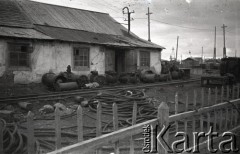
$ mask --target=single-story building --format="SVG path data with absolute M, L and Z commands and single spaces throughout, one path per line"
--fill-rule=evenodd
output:
M 7 72 L 12 72 L 14 76 L 14 83 L 20 83 L 41 82 L 42 75 L 50 71 L 57 73 L 65 71 L 68 65 L 71 65 L 73 72 L 77 74 L 88 74 L 92 71 L 95 70 L 102 74 L 109 70 L 117 71 L 117 73 L 133 71 L 140 68 L 150 67 L 161 60 L 161 52 L 164 47 L 155 44 L 142 39 L 132 33 L 128 34 L 127 29 L 112 18 L 109 14 L 91 11 L 48 4 L 25 0 L 0 0 L 0 76 L 1 77 Z

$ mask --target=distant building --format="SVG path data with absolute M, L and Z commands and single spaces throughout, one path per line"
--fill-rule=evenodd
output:
M 196 57 L 192 58 L 194 57 L 189 57 L 184 60 L 182 60 L 182 67 L 188 68 L 199 67 L 201 66 L 199 65 L 203 63 L 203 59 L 200 57 Z

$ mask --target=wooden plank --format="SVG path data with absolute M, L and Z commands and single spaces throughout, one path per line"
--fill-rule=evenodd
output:
M 77 109 L 77 127 L 78 125 L 77 129 L 78 131 L 77 130 L 78 134 L 78 142 L 82 142 L 83 140 L 83 114 L 82 107 L 79 105 Z
M 203 108 L 205 103 L 204 94 L 204 88 L 201 88 L 201 108 Z
M 185 112 L 188 111 L 189 97 L 188 92 L 186 92 L 185 97 L 186 97 L 185 104 Z
M 218 88 L 216 86 L 215 91 L 215 95 L 214 104 L 217 104 L 218 94 Z
M 113 130 L 116 131 L 118 130 L 118 108 L 116 103 L 114 103 L 113 106 Z M 119 154 L 120 153 L 119 146 L 119 140 L 117 140 L 114 144 L 114 152 L 115 154 Z
M 168 103 L 163 102 L 159 105 L 158 110 L 158 119 L 159 125 L 162 129 L 163 126 L 167 127 L 169 124 L 169 108 L 167 104 Z M 165 147 L 161 147 L 165 145 L 158 144 L 158 154 L 165 154 L 169 153 L 164 149 L 168 149 L 166 147 L 164 148 Z M 169 138 L 169 132 L 166 132 L 166 133 L 163 138 L 164 138 L 164 139 L 168 144 Z
M 221 103 L 225 102 L 223 101 L 224 95 L 224 87 L 222 85 L 221 90 Z
M 55 136 L 56 134 L 55 142 L 56 150 L 61 148 L 61 131 L 60 116 L 60 112 L 58 107 L 56 107 L 55 112 Z
M 211 102 L 211 89 L 209 87 L 208 92 L 207 104 L 209 107 L 212 103 Z
M 35 148 L 34 143 L 35 143 L 34 138 L 34 128 L 33 117 L 33 113 L 30 111 L 29 110 L 27 117 L 27 148 L 28 154 L 32 154 L 35 153 L 34 146 Z
M 137 104 L 135 101 L 133 107 L 132 121 L 132 125 L 135 125 L 136 124 L 137 114 Z M 130 152 L 128 153 L 133 154 L 134 154 L 134 143 L 133 136 L 131 136 L 130 141 Z
M 97 137 L 102 135 L 102 104 L 100 101 L 97 106 L 97 111 L 96 126 L 96 135 Z M 99 154 L 103 153 L 102 152 L 101 148 L 97 149 L 96 148 L 96 153 Z
M 179 106 L 178 101 L 178 92 L 176 92 L 175 97 L 175 114 L 178 114 L 178 110 Z M 175 125 L 176 131 L 177 133 L 179 129 L 178 121 L 175 121 Z

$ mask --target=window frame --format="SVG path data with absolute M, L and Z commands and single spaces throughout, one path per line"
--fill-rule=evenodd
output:
M 32 44 L 29 42 L 7 42 L 7 49 L 8 53 L 7 64 L 8 67 L 7 68 L 8 70 L 19 71 L 31 71 L 31 63 L 30 58 L 31 60 L 31 54 L 33 49 L 31 49 Z M 26 52 L 23 52 L 22 54 L 24 53 L 26 54 L 26 59 L 23 58 L 22 60 L 25 60 L 26 65 L 21 65 L 20 66 L 19 61 L 22 59 L 18 56 L 21 55 L 21 52 L 19 51 L 14 50 L 18 47 L 16 46 L 25 46 L 26 48 Z M 18 64 L 13 66 L 12 61 L 11 55 L 14 54 L 15 54 L 19 57 L 17 58 Z
M 151 55 L 150 51 L 140 51 L 139 54 L 140 52 L 139 57 L 139 63 L 140 67 L 150 67 L 151 63 Z M 143 65 L 143 63 L 147 63 L 147 65 Z M 148 57 L 146 56 L 144 55 L 148 55 Z M 146 57 L 143 57 L 144 56 Z
M 72 56 L 72 62 L 73 70 L 80 71 L 89 71 L 90 69 L 90 47 L 88 46 L 75 46 L 73 47 Z M 87 55 L 88 57 L 87 66 L 84 66 L 84 61 L 86 61 L 83 57 L 83 64 L 81 67 L 80 65 L 78 66 L 75 65 L 75 59 L 76 61 L 75 57 L 75 53 L 76 49 L 87 49 L 87 53 L 88 51 Z M 85 55 L 83 54 L 82 56 L 84 57 Z M 81 63 L 81 60 L 77 60 L 80 61 Z M 81 53 L 81 51 L 78 52 Z M 80 54 L 79 56 L 81 56 Z

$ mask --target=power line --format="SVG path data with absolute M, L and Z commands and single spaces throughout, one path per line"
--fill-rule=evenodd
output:
M 203 29 L 191 27 L 189 27 L 178 25 L 173 24 L 161 21 L 154 19 L 150 19 L 153 21 L 154 21 L 164 24 L 172 26 L 174 26 L 187 29 L 199 30 L 203 31 L 201 30 L 208 31 L 213 31 L 213 29 Z

